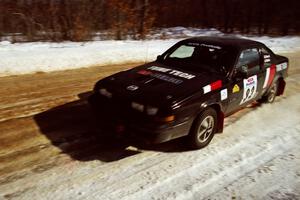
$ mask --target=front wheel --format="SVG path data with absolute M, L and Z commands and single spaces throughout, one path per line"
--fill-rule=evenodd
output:
M 189 138 L 191 146 L 195 149 L 199 149 L 204 147 L 208 145 L 212 139 L 215 133 L 217 124 L 217 114 L 215 110 L 211 108 L 207 108 L 209 109 L 204 110 L 195 120 L 190 133 Z

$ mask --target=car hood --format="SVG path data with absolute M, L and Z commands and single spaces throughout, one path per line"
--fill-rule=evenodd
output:
M 196 73 L 164 65 L 157 62 L 153 62 L 132 69 L 127 71 L 120 72 L 101 81 L 101 87 L 104 87 L 113 93 L 118 93 L 118 95 L 126 96 L 140 102 L 160 105 L 165 102 L 175 102 L 192 94 L 197 93 L 207 93 L 214 89 L 220 88 L 222 85 L 221 76 L 219 75 L 208 73 Z

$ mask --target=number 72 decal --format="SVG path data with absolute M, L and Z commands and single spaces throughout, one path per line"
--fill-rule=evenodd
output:
M 239 103 L 242 104 L 254 98 L 257 90 L 257 75 L 253 75 L 255 76 L 252 76 L 248 78 L 243 80 L 243 84 L 244 88 L 242 101 Z

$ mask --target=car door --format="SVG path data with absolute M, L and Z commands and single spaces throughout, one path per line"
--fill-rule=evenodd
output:
M 272 52 L 271 52 L 267 49 L 263 47 L 261 47 L 259 48 L 261 59 L 261 69 L 263 74 L 264 80 L 264 81 L 261 94 L 264 94 L 266 90 L 270 87 L 275 77 L 276 71 L 276 65 L 271 63 L 274 63 L 274 56 Z
M 257 99 L 257 98 L 261 92 L 263 86 L 264 76 L 262 69 L 260 65 L 260 56 L 258 48 L 249 48 L 241 51 L 237 61 L 234 67 L 231 80 L 229 84 L 228 89 L 229 103 L 226 112 L 227 113 L 233 112 Z

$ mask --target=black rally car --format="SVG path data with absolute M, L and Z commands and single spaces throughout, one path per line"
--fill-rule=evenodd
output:
M 156 61 L 125 71 L 123 71 L 98 81 L 95 85 L 93 93 L 88 100 L 92 108 L 97 111 L 100 121 L 113 124 L 117 131 L 138 138 L 142 138 L 152 142 L 158 143 L 184 136 L 188 136 L 192 146 L 196 148 L 201 148 L 209 144 L 215 133 L 223 132 L 223 122 L 225 117 L 254 101 L 273 103 L 275 97 L 283 94 L 285 86 L 285 80 L 287 76 L 288 58 L 275 54 L 261 42 L 238 38 L 218 37 L 195 37 L 178 42 L 164 53 L 158 56 Z

